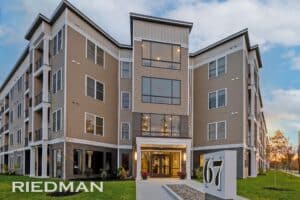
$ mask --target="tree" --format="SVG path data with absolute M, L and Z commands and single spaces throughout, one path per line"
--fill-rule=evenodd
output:
M 283 132 L 278 130 L 278 131 L 275 132 L 274 136 L 270 137 L 268 148 L 268 150 L 267 150 L 270 162 L 270 166 L 274 168 L 289 168 L 292 160 L 293 154 L 292 148 L 289 144 L 289 142 L 287 138 L 285 136 Z

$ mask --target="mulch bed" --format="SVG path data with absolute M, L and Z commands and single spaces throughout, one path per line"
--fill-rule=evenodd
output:
M 170 189 L 183 199 L 186 200 L 205 200 L 205 194 L 188 186 L 184 184 L 170 184 L 168 185 L 167 185 Z

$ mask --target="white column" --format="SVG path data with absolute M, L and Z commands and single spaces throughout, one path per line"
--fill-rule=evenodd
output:
M 43 106 L 42 109 L 42 139 L 44 140 L 48 140 L 48 108 L 47 106 Z
M 87 151 L 88 157 L 88 168 L 91 168 L 91 161 L 93 152 L 91 151 Z
M 30 152 L 30 176 L 35 176 L 35 159 L 36 153 L 35 153 L 36 151 L 35 147 L 31 147 Z
M 251 171 L 250 169 L 251 173 L 251 177 L 256 177 L 257 175 L 257 171 L 256 156 L 256 152 L 253 150 L 251 150 L 251 157 L 250 155 L 251 159 L 250 161 L 251 163 Z
M 48 162 L 47 164 L 48 158 L 48 154 L 47 152 L 48 148 L 48 144 L 44 143 L 42 145 L 42 160 L 41 158 L 42 166 L 42 171 L 41 176 L 43 177 L 47 177 L 47 172 Z
M 137 155 L 137 157 L 136 164 L 137 162 L 136 171 L 136 180 L 141 180 L 141 148 L 140 144 L 137 143 L 136 151 Z
M 191 166 L 190 168 L 191 164 L 191 146 L 189 143 L 186 148 L 186 179 L 190 180 L 191 178 Z
M 46 36 L 43 42 L 43 64 L 47 65 L 48 67 L 49 63 L 49 38 L 46 38 Z

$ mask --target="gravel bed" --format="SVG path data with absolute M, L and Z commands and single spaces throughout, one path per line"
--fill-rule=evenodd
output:
M 184 184 L 168 184 L 167 187 L 168 187 L 179 196 L 184 200 L 205 200 L 205 194 L 188 186 Z

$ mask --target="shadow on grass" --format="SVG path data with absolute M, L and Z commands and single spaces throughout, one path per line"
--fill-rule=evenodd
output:
M 70 196 L 82 193 L 80 192 L 74 192 L 68 191 L 60 192 L 59 191 L 55 192 L 47 193 L 47 196 L 54 197 L 61 197 Z
M 290 189 L 285 188 L 273 187 L 263 187 L 263 189 L 267 190 L 280 191 L 295 191 Z

